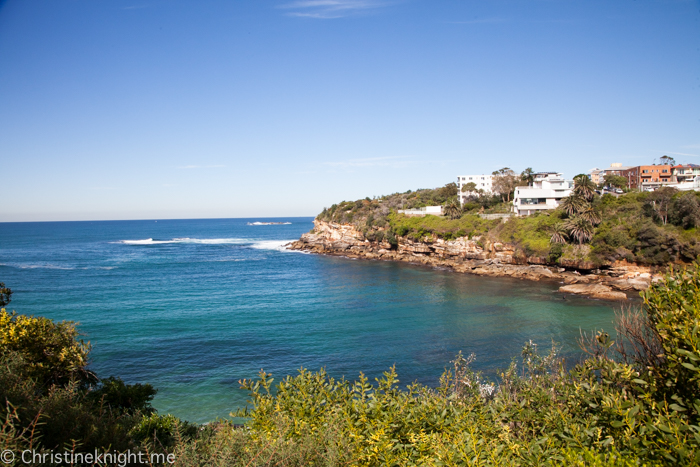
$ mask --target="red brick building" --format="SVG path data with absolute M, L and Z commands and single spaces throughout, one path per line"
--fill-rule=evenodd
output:
M 628 181 L 628 186 L 627 184 L 628 189 L 637 189 L 639 185 L 639 167 L 630 167 L 620 171 L 618 175 L 625 177 Z
M 669 165 L 642 165 L 644 166 L 630 167 L 623 170 L 620 170 L 619 175 L 624 176 L 628 181 L 628 189 L 634 189 L 641 188 L 642 183 L 670 183 L 675 181 L 672 174 L 672 167 Z

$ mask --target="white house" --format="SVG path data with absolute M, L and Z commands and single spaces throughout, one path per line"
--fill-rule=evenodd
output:
M 492 193 L 493 175 L 466 175 L 457 177 L 458 181 L 457 183 L 459 191 L 460 204 L 463 204 L 467 196 L 478 193 L 476 191 L 470 192 L 462 192 L 462 187 L 470 183 L 474 183 L 476 187 L 476 190 L 483 190 L 484 193 L 490 194 Z
M 679 182 L 676 188 L 681 191 L 700 191 L 700 175 L 697 175 L 693 178 L 689 179 L 682 182 Z
M 680 191 L 700 191 L 700 175 L 696 175 L 693 177 L 688 178 L 683 181 L 670 183 L 662 182 L 646 182 L 642 183 L 640 189 L 643 191 L 651 192 L 663 187 L 667 187 L 674 188 Z
M 513 212 L 518 215 L 527 215 L 532 214 L 538 211 L 555 209 L 563 198 L 567 197 L 571 194 L 574 184 L 573 180 L 566 180 L 561 173 L 551 172 L 541 172 L 534 174 L 533 186 L 526 186 L 516 187 L 513 202 Z

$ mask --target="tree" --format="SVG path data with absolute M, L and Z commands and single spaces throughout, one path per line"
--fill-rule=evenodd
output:
M 622 189 L 627 188 L 628 184 L 627 178 L 623 176 L 612 174 L 608 174 L 604 176 L 604 185 L 610 187 L 614 187 Z
M 460 206 L 457 202 L 453 200 L 447 203 L 444 207 L 444 211 L 445 215 L 451 219 L 456 219 L 460 218 L 462 214 L 462 210 Z
M 668 187 L 661 187 L 650 194 L 647 201 L 648 205 L 662 223 L 664 226 L 668 221 L 668 216 L 672 201 L 673 195 L 678 191 L 674 188 Z
M 665 155 L 660 158 L 660 163 L 663 165 L 671 165 L 671 166 L 675 165 L 675 159 L 669 156 Z
M 601 217 L 598 213 L 593 207 L 589 205 L 589 206 L 581 210 L 578 215 L 583 218 L 589 222 L 594 226 L 600 224 L 601 220 Z
M 589 201 L 593 198 L 595 194 L 596 186 L 589 177 L 585 174 L 580 174 L 574 177 L 574 188 L 573 192 L 587 201 Z
M 458 196 L 458 187 L 456 183 L 452 182 L 447 184 L 443 187 L 437 189 L 434 197 L 438 200 L 442 200 L 443 203 L 450 198 Z
M 687 193 L 678 198 L 673 204 L 669 217 L 672 223 L 676 225 L 681 225 L 684 229 L 688 229 L 700 226 L 700 203 L 697 196 L 693 192 Z
M 568 238 L 568 231 L 562 222 L 555 224 L 552 230 L 552 234 L 550 238 L 550 243 L 566 243 Z
M 464 184 L 461 191 L 464 193 L 472 193 L 477 191 L 476 185 L 473 181 L 468 183 Z
M 588 203 L 580 196 L 574 193 L 571 194 L 571 195 L 563 199 L 559 206 L 563 209 L 566 214 L 571 217 L 577 214 L 583 210 L 587 208 Z
M 492 187 L 494 192 L 500 195 L 504 202 L 508 202 L 516 187 L 520 185 L 522 182 L 521 178 L 511 169 L 507 167 L 493 172 L 493 182 Z
M 582 217 L 578 216 L 572 218 L 565 222 L 564 226 L 569 232 L 571 237 L 581 244 L 589 242 L 592 238 L 594 233 L 594 227 L 589 221 Z
M 10 303 L 11 299 L 12 291 L 10 288 L 5 287 L 4 283 L 0 282 L 0 308 L 3 308 Z
M 527 183 L 530 187 L 533 184 L 534 180 L 534 175 L 535 173 L 531 167 L 527 167 L 521 174 L 521 177 L 522 181 Z

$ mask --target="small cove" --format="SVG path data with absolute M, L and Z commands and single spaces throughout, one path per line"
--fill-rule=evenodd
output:
M 278 379 L 303 367 L 314 371 L 324 366 L 331 375 L 355 380 L 361 370 L 372 380 L 395 363 L 402 386 L 414 381 L 434 385 L 457 351 L 478 356 L 474 366 L 489 375 L 507 366 L 529 339 L 546 351 L 554 340 L 562 345 L 563 354 L 571 361 L 578 357 L 577 339 L 581 330 L 613 329 L 614 303 L 557 294 L 558 284 L 473 276 L 406 264 L 319 256 L 283 250 L 282 245 L 312 228 L 311 218 L 276 218 L 92 222 L 0 223 L 0 280 L 15 291 L 10 308 L 22 313 L 77 321 L 93 345 L 92 367 L 100 376 L 118 375 L 129 383 L 148 382 L 160 389 L 154 404 L 158 410 L 200 423 L 228 415 L 230 411 L 245 404 L 246 394 L 238 388 L 238 379 L 255 377 L 262 367 Z M 273 225 L 247 225 L 257 221 L 291 223 Z

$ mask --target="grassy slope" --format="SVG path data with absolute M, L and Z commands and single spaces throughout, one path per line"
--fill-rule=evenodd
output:
M 620 260 L 658 266 L 678 262 L 691 262 L 700 255 L 700 233 L 697 228 L 686 229 L 670 224 L 662 225 L 649 209 L 649 193 L 631 193 L 618 197 L 607 195 L 595 199 L 593 205 L 602 217 L 602 223 L 597 226 L 591 243 L 582 247 L 571 245 L 551 245 L 549 240 L 554 226 L 567 218 L 559 209 L 526 217 L 512 218 L 505 222 L 481 219 L 477 214 L 483 205 L 486 213 L 504 211 L 505 205 L 494 198 L 485 198 L 480 205 L 475 202 L 469 203 L 462 218 L 453 220 L 438 216 L 409 217 L 395 213 L 398 209 L 443 204 L 456 197 L 456 188 L 448 186 L 438 189 L 399 193 L 375 199 L 367 199 L 340 203 L 325 210 L 317 217 L 322 220 L 354 225 L 371 240 L 386 239 L 393 243 L 395 235 L 404 236 L 417 241 L 438 238 L 449 240 L 459 237 L 484 236 L 490 240 L 513 244 L 522 256 L 537 256 L 549 258 L 554 263 L 558 258 L 587 260 L 600 265 Z M 694 195 L 679 193 L 674 196 L 674 203 L 682 196 Z

